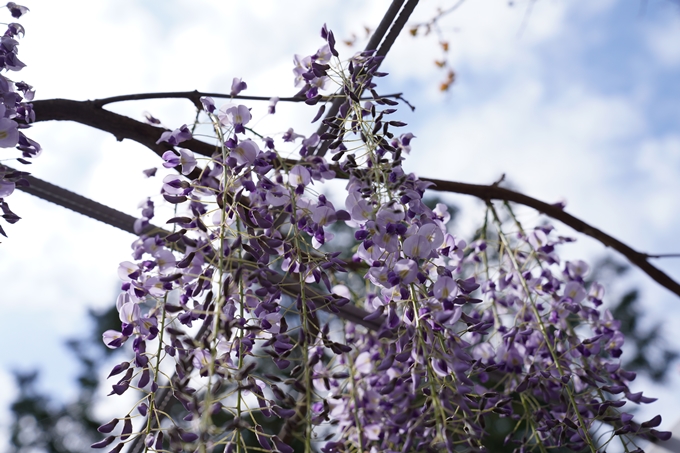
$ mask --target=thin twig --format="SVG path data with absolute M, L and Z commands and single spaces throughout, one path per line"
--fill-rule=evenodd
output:
M 169 99 L 178 98 L 187 99 L 191 101 L 196 105 L 200 106 L 200 97 L 224 98 L 257 101 L 270 101 L 275 97 L 243 95 L 234 95 L 222 93 L 215 93 L 201 92 L 194 90 L 195 91 L 171 92 L 145 93 L 115 96 L 91 101 L 97 107 L 101 107 L 105 105 L 118 102 L 139 100 L 158 99 Z M 302 96 L 293 96 L 291 97 L 282 97 L 278 98 L 278 102 L 290 102 L 297 103 L 307 101 L 306 97 Z M 330 101 L 343 96 L 335 95 L 324 96 L 320 99 L 325 102 Z M 381 96 L 385 98 L 400 98 L 403 93 L 394 93 Z M 369 100 L 374 99 L 371 97 L 366 97 L 361 100 Z

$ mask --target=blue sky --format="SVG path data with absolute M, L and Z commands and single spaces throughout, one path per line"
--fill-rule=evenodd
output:
M 423 176 L 477 183 L 492 183 L 504 173 L 514 187 L 547 202 L 566 200 L 568 211 L 640 250 L 660 253 L 679 252 L 680 196 L 680 16 L 678 4 L 667 0 L 649 0 L 643 14 L 639 2 L 616 0 L 581 1 L 537 0 L 520 35 L 528 1 L 516 1 L 514 8 L 499 0 L 469 0 L 441 22 L 458 79 L 448 94 L 436 90 L 442 75 L 432 64 L 440 55 L 437 38 L 400 37 L 383 66 L 391 75 L 381 82 L 383 92 L 401 91 L 418 109 L 401 114 L 416 137 L 407 168 Z M 20 76 L 37 88 L 37 99 L 60 97 L 83 100 L 136 92 L 194 90 L 228 92 L 233 77 L 244 77 L 251 95 L 292 95 L 292 54 L 311 54 L 321 44 L 317 33 L 324 22 L 341 38 L 362 33 L 364 25 L 375 27 L 389 2 L 384 0 L 315 2 L 245 2 L 206 0 L 61 0 L 36 0 L 25 4 L 32 10 L 22 21 L 28 32 L 20 47 L 20 57 L 29 65 Z M 86 309 L 114 303 L 117 263 L 129 259 L 132 236 L 18 192 L 9 201 L 22 218 L 0 247 L 0 307 L 8 324 L 0 334 L 4 347 L 0 360 L 0 386 L 12 389 L 10 369 L 42 366 L 45 386 L 68 398 L 75 370 L 62 341 L 88 333 Z M 38 124 L 29 132 L 45 149 L 32 168 L 34 175 L 134 215 L 139 202 L 158 191 L 158 180 L 145 180 L 140 171 L 159 163 L 149 150 L 80 125 L 65 123 Z M 680 341 L 671 335 L 680 317 L 679 300 L 637 271 L 625 283 L 642 287 L 648 325 L 663 318 L 669 339 L 680 349 Z M 177 100 L 118 104 L 112 109 L 138 119 L 148 110 L 172 128 L 193 120 L 192 105 Z M 258 126 L 275 135 L 292 126 L 304 133 L 312 130 L 309 121 L 316 111 L 281 105 L 276 117 L 262 119 Z M 645 413 L 662 413 L 666 429 L 677 421 L 679 371 L 674 369 L 668 385 L 648 392 L 664 400 Z M 459 196 L 449 198 L 465 210 L 456 227 L 466 235 L 481 221 L 479 201 Z M 603 246 L 582 237 L 564 256 L 594 258 L 607 253 Z M 418 7 L 413 21 L 430 18 L 436 7 L 454 3 L 430 1 Z M 680 260 L 664 260 L 657 263 L 672 276 L 680 280 Z M 0 423 L 7 423 L 6 407 L 14 391 L 0 396 Z M 535 212 L 520 210 L 522 221 L 537 222 Z M 254 119 L 262 118 L 267 105 L 253 104 Z

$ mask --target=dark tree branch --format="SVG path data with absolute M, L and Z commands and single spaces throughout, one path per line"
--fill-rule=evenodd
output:
M 549 204 L 520 193 L 492 185 L 480 185 L 426 178 L 420 180 L 431 182 L 435 184 L 432 190 L 471 195 L 486 201 L 493 200 L 500 200 L 509 201 L 531 207 L 542 213 L 567 225 L 579 232 L 597 240 L 606 246 L 614 249 L 626 257 L 630 262 L 638 267 L 658 283 L 680 297 L 680 285 L 661 270 L 647 261 L 650 255 L 636 251 L 629 246 L 574 216 L 566 212 L 560 207 Z
M 65 99 L 52 99 L 32 102 L 36 116 L 36 122 L 56 120 L 57 121 L 73 121 L 105 131 L 114 135 L 118 141 L 128 139 L 138 142 L 155 152 L 159 157 L 166 151 L 174 149 L 170 144 L 163 142 L 156 144 L 161 135 L 166 129 L 150 125 L 116 113 L 109 111 L 97 106 L 97 101 L 76 101 Z M 186 142 L 195 153 L 210 157 L 216 148 L 197 139 Z
M 431 190 L 471 195 L 484 200 L 505 200 L 531 207 L 569 226 L 580 233 L 587 235 L 616 250 L 658 283 L 680 297 L 680 285 L 661 270 L 649 263 L 648 259 L 663 256 L 643 253 L 636 250 L 598 229 L 567 213 L 561 208 L 514 191 L 493 185 L 480 185 L 426 178 L 420 179 L 434 184 Z M 33 102 L 37 122 L 53 120 L 66 120 L 78 122 L 111 133 L 119 140 L 130 139 L 147 147 L 160 156 L 173 147 L 167 143 L 155 144 L 158 138 L 165 129 L 153 126 L 95 106 L 97 101 L 75 101 L 63 99 L 53 99 Z M 189 149 L 198 154 L 209 157 L 215 152 L 216 146 L 194 139 L 182 143 L 182 147 Z M 337 177 L 343 179 L 349 177 L 335 165 Z M 196 178 L 200 171 L 197 169 L 187 177 Z M 297 161 L 285 160 L 286 165 L 294 165 Z
M 419 2 L 419 0 L 408 0 L 406 4 L 395 21 L 381 45 L 377 51 L 376 55 L 380 57 L 385 57 L 398 37 L 413 11 Z
M 102 107 L 105 105 L 118 102 L 139 100 L 158 99 L 189 99 L 197 108 L 202 108 L 200 97 L 224 98 L 257 101 L 270 101 L 272 97 L 244 95 L 233 95 L 222 93 L 212 93 L 195 91 L 173 92 L 143 93 L 115 96 L 92 101 L 96 107 Z M 307 100 L 304 96 L 293 96 L 291 97 L 282 97 L 278 98 L 278 102 L 291 102 L 296 103 L 303 102 Z M 328 102 L 340 96 L 339 95 L 323 96 L 320 101 Z M 403 93 L 393 93 L 391 94 L 383 95 L 384 98 L 401 98 Z M 373 99 L 372 97 L 366 97 L 361 100 L 368 100 Z

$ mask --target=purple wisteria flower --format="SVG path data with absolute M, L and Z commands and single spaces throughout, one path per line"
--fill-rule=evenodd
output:
M 271 114 L 275 114 L 276 110 L 276 106 L 279 101 L 279 98 L 277 97 L 272 97 L 269 102 L 268 109 L 268 113 Z
M 143 174 L 148 178 L 150 178 L 156 175 L 157 169 L 157 167 L 153 167 L 145 170 L 143 170 Z
M 212 114 L 216 109 L 216 107 L 214 101 L 211 97 L 201 97 L 200 100 L 202 104 L 205 111 Z
M 241 78 L 234 78 L 232 82 L 230 94 L 233 98 L 233 96 L 237 96 L 240 92 L 246 89 L 247 89 L 247 83 L 243 82 Z
M 164 164 L 162 165 L 166 168 L 172 168 L 181 165 L 181 172 L 183 175 L 187 175 L 192 172 L 197 165 L 197 162 L 192 151 L 181 148 L 179 150 L 180 155 L 178 156 L 172 151 L 166 151 L 163 155 Z
M 174 146 L 180 143 L 191 139 L 192 135 L 186 124 L 173 131 L 166 131 L 162 133 L 160 138 L 156 143 L 166 142 Z
M 27 7 L 19 5 L 14 2 L 7 2 L 6 7 L 10 10 L 12 17 L 16 18 L 20 18 L 23 14 L 26 14 L 29 10 Z
M 18 144 L 19 140 L 19 134 L 18 127 L 17 123 L 7 118 L 0 118 L 0 147 L 6 148 L 10 147 L 14 147 Z
M 255 161 L 260 150 L 255 142 L 249 139 L 247 140 L 241 141 L 232 149 L 230 153 L 230 157 L 234 158 L 239 164 L 253 164 Z
M 0 198 L 4 198 L 10 196 L 14 191 L 17 185 L 13 182 L 0 179 Z
M 222 113 L 218 113 L 218 117 L 222 125 L 234 127 L 234 133 L 244 133 L 245 129 L 244 127 L 252 118 L 250 111 L 247 107 L 243 105 L 228 108 Z

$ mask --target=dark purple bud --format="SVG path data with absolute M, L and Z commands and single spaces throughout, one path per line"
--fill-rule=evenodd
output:
M 129 437 L 132 432 L 132 423 L 129 413 L 124 420 L 124 424 L 123 429 L 122 429 L 120 438 L 121 440 L 125 440 Z
M 664 431 L 658 431 L 654 429 L 652 429 L 651 431 L 650 429 L 650 434 L 662 441 L 668 441 L 672 436 L 672 432 Z
M 271 451 L 272 447 L 268 439 L 263 433 L 263 431 L 260 425 L 256 425 L 256 435 L 258 442 L 261 446 L 261 447 L 267 451 Z
M 143 369 L 143 370 L 137 385 L 140 389 L 145 387 L 150 381 L 150 372 L 148 367 L 147 367 Z
M 274 405 L 273 407 L 272 405 L 272 410 L 278 417 L 283 418 L 290 418 L 294 416 L 296 412 L 294 409 L 289 409 L 281 408 L 280 406 Z
M 366 321 L 372 321 L 376 319 L 380 318 L 384 311 L 384 306 L 380 306 L 379 308 L 372 313 L 362 318 Z
M 120 453 L 126 444 L 124 443 L 119 443 L 119 444 L 108 452 L 109 453 Z
M 603 386 L 602 389 L 612 394 L 618 394 L 623 392 L 627 390 L 627 386 L 621 385 L 613 385 L 611 386 Z
M 361 241 L 365 240 L 369 235 L 369 232 L 366 230 L 357 230 L 354 235 L 356 240 Z
M 346 353 L 351 352 L 352 349 L 351 346 L 346 345 L 339 343 L 330 343 L 329 346 L 331 350 L 337 354 Z
M 91 445 L 91 448 L 97 449 L 106 447 L 107 446 L 111 444 L 116 438 L 115 436 L 109 436 L 104 439 Z
M 326 106 L 324 105 L 322 105 L 319 109 L 317 113 L 311 122 L 312 123 L 318 121 L 325 111 Z
M 291 362 L 285 359 L 274 359 L 274 361 L 277 366 L 280 370 L 284 370 L 288 368 L 290 366 Z
M 336 220 L 339 221 L 347 221 L 351 219 L 351 215 L 345 210 L 340 209 L 342 210 L 338 210 L 335 212 Z
M 274 436 L 272 439 L 275 445 L 277 450 L 281 453 L 294 453 L 294 449 L 290 446 L 286 444 L 280 439 L 279 440 L 278 436 Z
M 129 381 L 123 381 L 122 383 L 118 384 L 112 386 L 112 394 L 114 393 L 118 395 L 122 395 L 129 387 Z
M 155 446 L 154 446 L 156 450 L 161 450 L 163 447 L 163 439 L 164 435 L 162 431 L 160 431 L 157 436 L 156 439 Z
M 198 439 L 198 435 L 192 432 L 180 432 L 180 438 L 185 442 L 192 442 Z
M 648 421 L 641 424 L 642 429 L 643 428 L 653 428 L 658 427 L 661 423 L 662 419 L 660 415 L 657 415 Z
M 643 392 L 639 392 L 635 393 L 626 393 L 626 398 L 631 401 L 637 403 L 641 403 L 645 404 L 653 402 L 657 400 L 656 398 L 652 398 L 646 397 L 643 396 Z
M 144 367 L 148 364 L 148 360 L 149 360 L 147 356 L 139 353 L 136 353 L 135 359 L 135 363 L 137 367 Z
M 623 378 L 627 380 L 627 381 L 631 381 L 635 380 L 636 376 L 636 373 L 634 372 L 623 370 L 619 370 L 618 374 Z
M 106 424 L 101 425 L 97 430 L 101 433 L 105 433 L 107 434 L 111 432 L 115 427 L 118 423 L 119 419 L 113 419 L 113 420 Z
M 123 362 L 113 367 L 111 373 L 107 376 L 110 377 L 119 374 L 129 368 L 130 363 L 128 362 Z
M 382 372 L 387 370 L 391 368 L 393 364 L 395 357 L 392 353 L 382 360 L 381 364 L 376 368 L 376 371 Z

